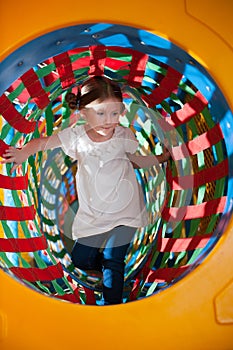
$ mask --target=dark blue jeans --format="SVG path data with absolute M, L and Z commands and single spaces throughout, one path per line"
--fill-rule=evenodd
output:
M 122 302 L 123 289 L 124 285 L 124 279 L 125 257 L 127 251 L 130 243 L 136 230 L 136 228 L 124 226 L 117 226 L 109 232 L 93 236 L 78 239 L 75 243 L 71 254 L 72 260 L 75 266 L 83 270 L 95 270 L 103 272 L 103 299 L 104 305 L 118 304 Z

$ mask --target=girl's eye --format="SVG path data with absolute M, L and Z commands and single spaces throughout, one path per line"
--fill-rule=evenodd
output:
M 103 116 L 104 114 L 104 112 L 97 112 L 98 117 L 99 116 Z
M 119 116 L 119 112 L 113 112 L 112 116 L 113 114 L 113 117 L 115 117 Z

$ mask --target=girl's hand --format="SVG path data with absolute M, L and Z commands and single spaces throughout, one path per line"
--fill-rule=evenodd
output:
M 17 167 L 25 161 L 26 161 L 28 157 L 26 153 L 23 150 L 12 147 L 9 147 L 2 156 L 6 159 L 1 160 L 1 164 L 9 163 L 13 163 L 13 166 L 11 170 L 11 175 L 15 169 L 16 170 Z

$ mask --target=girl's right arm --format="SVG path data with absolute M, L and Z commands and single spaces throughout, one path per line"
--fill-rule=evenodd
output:
M 61 142 L 58 136 L 56 134 L 48 137 L 44 137 L 36 139 L 34 139 L 30 141 L 20 149 L 15 148 L 13 147 L 9 147 L 5 152 L 2 157 L 6 158 L 0 162 L 3 164 L 4 163 L 14 163 L 14 164 L 11 170 L 11 173 L 22 163 L 27 160 L 29 156 L 34 154 L 40 151 L 43 151 L 60 147 L 61 146 Z

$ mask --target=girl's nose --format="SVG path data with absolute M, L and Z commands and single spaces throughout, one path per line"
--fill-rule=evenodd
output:
M 112 122 L 112 117 L 110 113 L 106 113 L 105 116 L 105 123 L 107 124 L 111 124 Z

